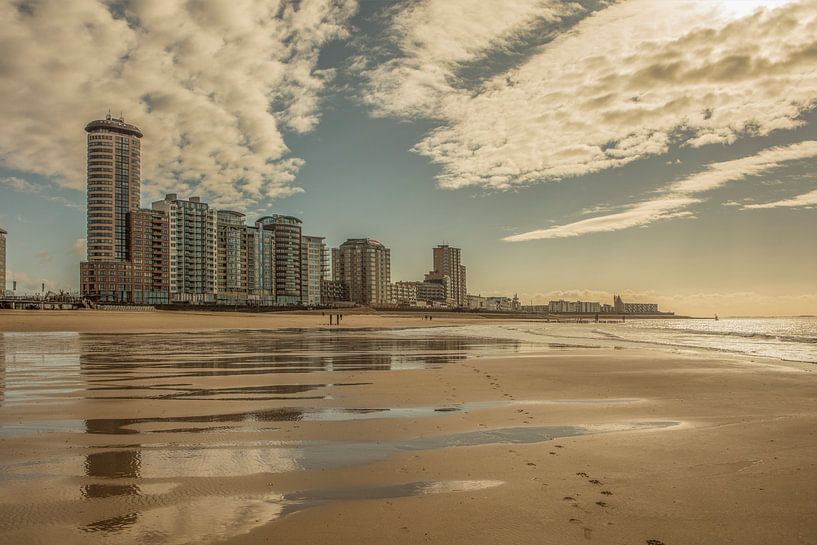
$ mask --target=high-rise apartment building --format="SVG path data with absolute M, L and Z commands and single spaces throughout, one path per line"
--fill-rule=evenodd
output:
M 201 201 L 199 197 L 190 197 L 187 201 L 178 199 L 176 194 L 167 194 L 164 200 L 153 202 L 152 209 L 165 212 L 168 216 L 170 232 L 170 286 L 172 301 L 179 302 L 212 303 L 216 302 L 217 282 L 217 212 Z
M 303 236 L 301 247 L 302 255 L 301 280 L 302 302 L 307 305 L 317 305 L 321 304 L 321 282 L 327 278 L 329 273 L 328 252 L 323 237 L 311 236 Z
M 96 120 L 86 124 L 87 140 L 87 261 L 80 264 L 80 283 L 83 296 L 110 303 L 160 304 L 169 302 L 169 266 L 170 235 L 167 215 L 163 213 L 139 208 L 140 195 L 141 143 L 142 133 L 139 128 L 109 115 L 103 120 Z
M 260 230 L 271 233 L 273 237 L 263 237 L 259 239 L 261 245 L 265 245 L 259 253 L 263 258 L 260 262 L 261 269 L 259 274 L 263 281 L 263 290 L 273 295 L 276 304 L 299 304 L 302 300 L 302 281 L 301 277 L 302 263 L 302 246 L 301 220 L 295 217 L 275 214 L 258 219 L 256 223 Z M 272 249 L 268 249 L 271 241 Z
M 451 305 L 457 307 L 467 307 L 466 269 L 461 263 L 461 249 L 451 247 L 446 244 L 441 244 L 433 249 L 433 260 L 434 272 L 450 277 Z
M 217 299 L 220 304 L 244 304 L 255 299 L 258 262 L 257 258 L 258 248 L 258 231 L 254 228 L 245 225 L 245 215 L 238 212 L 221 209 L 218 213 L 218 220 L 217 265 L 218 269 L 217 282 Z
M 136 126 L 126 123 L 120 118 L 112 118 L 110 114 L 105 119 L 92 121 L 86 125 L 87 139 L 87 255 L 89 261 L 124 261 L 128 259 L 127 214 L 138 209 L 140 201 L 140 140 L 143 134 Z
M 372 306 L 385 304 L 389 304 L 389 296 L 388 285 L 390 281 L 390 250 L 375 240 L 364 238 L 360 239 L 349 239 L 338 248 L 332 249 L 333 280 L 342 282 L 348 289 L 349 300 L 359 304 Z
M 0 228 L 0 294 L 4 293 L 6 289 L 6 237 L 7 233 L 4 229 Z

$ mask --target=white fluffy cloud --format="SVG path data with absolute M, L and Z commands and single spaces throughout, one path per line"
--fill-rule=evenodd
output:
M 84 188 L 84 123 L 103 116 L 109 108 L 143 129 L 143 176 L 149 198 L 165 191 L 192 189 L 222 205 L 241 206 L 298 191 L 291 183 L 302 161 L 290 155 L 282 131 L 309 132 L 318 121 L 321 92 L 334 73 L 315 69 L 321 47 L 329 41 L 347 34 L 346 24 L 356 8 L 355 1 L 311 0 L 296 4 L 250 0 L 179 1 L 149 0 L 119 5 L 101 1 L 65 2 L 50 0 L 31 3 L 5 0 L 0 5 L 0 111 L 5 126 L 0 133 L 0 157 L 6 167 L 49 176 L 64 187 Z
M 817 157 L 817 141 L 804 141 L 793 145 L 765 149 L 754 155 L 734 160 L 710 164 L 702 171 L 671 184 L 659 193 L 658 197 L 633 204 L 622 212 L 595 217 L 563 225 L 555 226 L 509 236 L 502 239 L 511 242 L 572 237 L 593 233 L 614 231 L 647 225 L 660 220 L 690 216 L 691 212 L 685 209 L 703 200 L 700 194 L 719 188 L 726 184 L 762 174 L 773 170 L 788 162 Z M 805 206 L 808 200 L 817 197 L 817 191 L 800 197 L 800 204 L 788 204 L 772 203 L 765 205 L 748 205 L 743 208 L 769 208 L 775 206 Z
M 558 21 L 562 16 L 582 10 L 577 4 L 552 0 L 516 0 L 500 6 L 483 0 L 426 0 L 418 2 L 400 4 L 393 12 L 388 29 L 388 40 L 399 48 L 400 54 L 396 57 L 370 67 L 364 71 L 369 84 L 363 99 L 378 115 L 425 116 L 446 117 L 442 108 L 452 96 L 464 97 L 467 92 L 459 87 L 455 72 L 460 66 L 480 58 L 493 51 L 511 46 L 532 30 L 536 25 L 545 21 Z
M 400 53 L 385 65 L 365 71 L 371 83 L 364 99 L 381 115 L 434 118 L 442 122 L 416 145 L 415 150 L 442 166 L 438 182 L 443 187 L 483 186 L 504 189 L 517 185 L 566 178 L 620 166 L 644 157 L 666 152 L 672 144 L 698 146 L 714 143 L 730 143 L 743 134 L 760 135 L 800 125 L 799 114 L 817 104 L 817 4 L 810 2 L 753 1 L 716 3 L 702 0 L 661 1 L 635 0 L 613 4 L 588 16 L 550 42 L 534 50 L 523 63 L 473 87 L 458 76 L 462 67 L 512 43 L 528 29 L 537 16 L 554 19 L 576 12 L 560 3 L 519 2 L 519 10 L 491 17 L 492 8 L 461 9 L 450 0 L 429 0 L 393 18 L 394 45 Z

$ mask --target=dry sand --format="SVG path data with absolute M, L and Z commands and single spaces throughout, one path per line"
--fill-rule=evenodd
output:
M 377 372 L 364 369 L 224 376 L 163 375 L 154 369 L 122 384 L 155 389 L 135 392 L 117 387 L 115 367 L 94 370 L 84 384 L 49 384 L 50 388 L 84 388 L 85 397 L 145 396 L 161 386 L 164 393 L 183 384 L 200 390 L 300 384 L 336 384 L 328 387 L 334 398 L 282 401 L 191 399 L 62 399 L 60 392 L 51 396 L 57 403 L 4 405 L 0 411 L 3 424 L 58 417 L 84 423 L 84 432 L 10 436 L 0 441 L 0 464 L 6 477 L 0 490 L 0 543 L 157 543 L 220 542 L 232 544 L 817 544 L 817 378 L 812 366 L 724 357 L 686 356 L 644 350 L 548 350 L 517 355 L 470 357 L 431 368 Z M 195 433 L 178 428 L 215 426 L 214 422 L 184 421 L 182 417 L 269 409 L 270 407 L 452 407 L 467 402 L 496 402 L 497 406 L 432 416 L 330 422 L 291 420 L 224 424 L 231 429 Z M 380 460 L 344 466 L 341 460 L 395 442 L 501 428 L 580 425 L 607 432 L 529 443 L 414 450 L 396 449 Z M 269 319 L 265 327 L 306 327 L 306 320 L 315 318 L 292 316 L 183 317 L 185 328 L 232 327 Z M 302 441 L 340 441 L 334 459 L 307 471 L 297 469 L 290 452 L 275 450 Z M 105 331 L 84 321 L 91 314 L 79 313 L 76 322 L 58 329 L 53 313 L 36 313 L 36 320 L 0 313 L 0 330 L 91 329 Z M 125 317 L 127 330 L 180 328 L 182 324 L 164 313 Z M 425 495 L 396 493 L 389 486 L 420 481 L 446 484 L 467 490 L 444 492 L 444 484 L 431 486 Z M 102 434 L 107 419 L 130 419 L 126 434 Z M 349 317 L 346 327 L 373 327 L 381 317 Z M 664 429 L 626 430 L 627 427 L 644 422 L 678 422 Z M 119 473 L 119 478 L 100 478 L 105 472 Z M 344 335 L 370 336 L 375 333 L 347 332 Z M 92 392 L 88 384 L 107 389 Z

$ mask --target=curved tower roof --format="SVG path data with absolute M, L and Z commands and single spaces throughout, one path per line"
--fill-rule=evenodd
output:
M 88 123 L 85 128 L 86 132 L 92 132 L 103 129 L 140 138 L 142 138 L 143 134 L 139 128 L 134 125 L 124 122 L 124 119 L 113 118 L 109 113 L 104 120 L 95 120 Z

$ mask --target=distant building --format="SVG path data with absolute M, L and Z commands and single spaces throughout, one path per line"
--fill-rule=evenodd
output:
M 517 297 L 511 298 L 499 296 L 497 297 L 486 297 L 486 310 L 505 312 L 512 312 L 519 311 L 521 308 Z
M 471 310 L 487 310 L 487 298 L 483 297 L 479 295 L 467 295 L 466 302 L 467 308 Z
M 388 299 L 389 303 L 401 306 L 416 306 L 418 302 L 418 288 L 419 282 L 413 282 L 399 281 L 401 282 L 390 283 L 388 286 Z
M 0 294 L 4 293 L 6 289 L 6 237 L 7 233 L 4 229 L 0 228 Z
M 218 234 L 217 230 L 218 218 L 217 211 L 211 208 L 198 197 L 190 197 L 187 201 L 178 198 L 176 193 L 166 194 L 165 199 L 153 203 L 151 208 L 165 212 L 168 216 L 170 232 L 170 275 L 171 297 L 174 302 L 209 303 L 216 303 L 218 267 L 217 257 L 218 245 Z
M 441 306 L 450 306 L 450 287 L 447 276 L 444 280 L 438 281 L 426 281 L 417 283 L 417 297 L 418 301 L 423 301 L 427 303 L 436 303 Z
M 548 311 L 551 313 L 567 313 L 590 314 L 601 313 L 601 306 L 599 302 L 574 301 L 556 300 L 558 301 L 550 301 L 548 305 Z
M 458 306 L 455 301 L 454 283 L 450 276 L 437 271 L 431 271 L 425 275 L 424 281 L 417 283 L 417 296 L 418 300 L 437 303 L 442 306 Z
M 613 308 L 614 312 L 624 314 L 658 314 L 660 313 L 658 304 L 650 303 L 625 303 L 619 295 L 614 295 L 614 299 Z
M 302 296 L 302 302 L 307 305 L 318 305 L 322 304 L 321 295 L 321 281 L 328 279 L 329 265 L 327 248 L 323 237 L 311 236 L 303 236 L 301 245 L 302 259 L 301 274 Z
M 343 281 L 325 279 L 321 281 L 321 304 L 326 305 L 341 302 L 349 302 L 350 300 L 348 287 Z
M 648 303 L 625 303 L 625 313 L 630 314 L 654 314 L 659 313 L 659 309 L 658 304 Z
M 390 250 L 379 242 L 372 239 L 361 238 L 348 240 L 332 251 L 333 279 L 345 284 L 351 301 L 362 305 L 373 306 L 388 304 L 388 296 L 387 289 L 390 282 Z
M 433 261 L 434 271 L 440 275 L 448 276 L 450 285 L 449 289 L 450 293 L 449 300 L 450 305 L 456 307 L 467 307 L 466 269 L 461 263 L 461 249 L 448 246 L 446 243 L 433 248 Z

